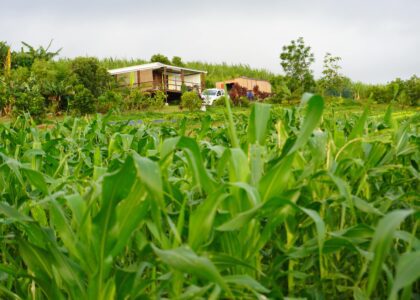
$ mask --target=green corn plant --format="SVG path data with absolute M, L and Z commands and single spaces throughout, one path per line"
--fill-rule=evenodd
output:
M 372 108 L 349 112 L 337 106 L 330 108 L 319 95 L 308 95 L 306 103 L 297 109 L 254 102 L 249 111 L 238 112 L 227 105 L 226 110 L 187 115 L 179 122 L 133 124 L 125 121 L 111 121 L 111 115 L 64 119 L 41 129 L 27 116 L 18 117 L 14 122 L 0 125 L 0 297 L 15 299 L 266 299 L 298 298 L 315 299 L 411 299 L 420 296 L 418 265 L 420 246 L 418 227 L 419 211 L 419 115 L 414 113 L 397 114 L 391 107 L 379 114 Z

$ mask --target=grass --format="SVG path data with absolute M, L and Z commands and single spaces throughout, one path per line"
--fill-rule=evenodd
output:
M 419 230 L 419 109 L 399 110 L 374 105 L 367 108 L 357 106 L 333 107 L 318 96 L 313 96 L 305 107 L 271 106 L 259 103 L 251 108 L 227 110 L 218 107 L 203 113 L 179 112 L 170 107 L 165 111 L 75 118 L 65 117 L 41 129 L 29 118 L 21 117 L 12 122 L 0 124 L 0 297 L 14 299 L 254 299 L 306 298 L 311 299 L 412 299 L 420 296 L 418 260 L 420 251 Z M 127 125 L 127 120 L 144 119 L 144 123 Z M 151 121 L 159 118 L 176 121 L 156 124 Z

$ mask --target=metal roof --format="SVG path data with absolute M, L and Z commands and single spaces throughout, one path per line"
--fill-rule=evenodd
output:
M 270 83 L 270 81 L 269 80 L 254 78 L 249 77 L 245 76 L 240 76 L 238 77 L 237 77 L 230 79 L 222 81 L 218 81 L 217 83 L 229 83 L 233 82 L 238 79 L 240 78 L 245 79 L 258 81 L 262 81 Z
M 127 67 L 109 70 L 107 71 L 112 75 L 114 75 L 127 73 L 144 70 L 148 70 L 152 69 L 152 70 L 166 67 L 169 70 L 180 71 L 182 70 L 195 73 L 208 73 L 205 71 L 197 70 L 186 68 L 168 65 L 157 62 L 153 63 L 151 63 Z

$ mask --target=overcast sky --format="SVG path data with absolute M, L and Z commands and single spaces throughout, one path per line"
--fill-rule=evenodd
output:
M 414 74 L 420 75 L 420 0 L 327 0 L 323 1 L 297 0 L 291 1 L 276 0 L 242 1 L 196 0 L 107 1 L 59 0 L 18 0 L 8 1 L 0 0 L 0 39 L 10 43 L 14 49 L 20 48 L 20 41 L 25 41 L 35 46 L 48 44 L 54 38 L 53 49 L 62 48 L 61 56 L 70 57 L 88 55 L 100 57 L 137 58 L 149 59 L 152 54 L 161 53 L 171 57 L 175 55 L 182 57 L 184 61 L 198 60 L 212 62 L 242 63 L 259 68 L 265 68 L 276 73 L 282 73 L 279 57 L 282 46 L 301 36 L 314 52 L 316 61 L 313 67 L 316 77 L 321 76 L 323 55 L 327 52 L 342 57 L 342 73 L 354 80 L 373 83 L 386 82 L 398 77 L 407 78 Z

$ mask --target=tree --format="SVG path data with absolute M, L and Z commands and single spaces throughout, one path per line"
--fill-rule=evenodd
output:
M 405 81 L 405 86 L 408 99 L 408 103 L 413 106 L 417 106 L 420 105 L 420 78 L 415 75 L 414 74 L 411 78 Z
M 13 111 L 15 115 L 20 115 L 24 113 L 30 113 L 30 115 L 36 119 L 41 119 L 44 115 L 46 111 L 45 99 L 41 93 L 41 89 L 34 76 L 30 75 L 30 76 L 26 81 L 15 82 L 12 92 L 13 93 L 12 98 L 14 99 L 13 104 Z
M 288 84 L 288 88 L 293 92 L 297 91 L 302 92 L 308 91 L 312 90 L 315 84 L 310 66 L 315 60 L 310 46 L 306 46 L 302 37 L 300 37 L 296 40 L 292 40 L 289 45 L 283 46 L 281 55 L 280 53 L 281 64 L 286 74 Z
M 151 57 L 150 61 L 153 62 L 158 62 L 164 64 L 171 65 L 171 62 L 168 57 L 162 54 L 155 54 Z
M 30 68 L 35 61 L 36 60 L 42 60 L 47 61 L 51 60 L 59 54 L 61 50 L 61 47 L 59 50 L 51 52 L 49 50 L 52 44 L 52 39 L 46 48 L 39 46 L 37 49 L 25 42 L 22 42 L 23 46 L 19 52 L 12 52 L 12 68 L 22 67 L 26 67 Z
M 320 81 L 320 85 L 323 91 L 324 96 L 325 95 L 342 96 L 344 77 L 340 73 L 341 66 L 339 64 L 341 57 L 337 56 L 333 56 L 332 54 L 327 52 L 324 57 L 323 66 L 323 70 L 322 72 L 323 76 Z
M 104 67 L 100 64 L 98 59 L 93 57 L 77 57 L 72 61 L 71 66 L 72 71 L 75 75 L 78 82 L 80 83 L 91 92 L 94 97 L 98 97 L 110 88 L 112 80 L 111 76 Z
M 182 61 L 181 57 L 177 56 L 174 56 L 172 59 L 172 65 L 180 67 L 185 67 L 185 63 Z
M 8 53 L 8 52 L 10 48 L 7 44 L 8 43 L 0 41 L 0 73 L 1 75 L 4 71 L 6 67 L 6 60 Z
M 80 84 L 76 85 L 74 89 L 75 93 L 73 97 L 69 102 L 69 109 L 79 115 L 83 115 L 93 113 L 95 112 L 96 104 L 96 100 L 89 89 L 87 89 L 84 85 Z
M 291 101 L 292 96 L 291 92 L 287 86 L 286 81 L 284 77 L 280 75 L 277 76 L 273 77 L 270 81 L 270 82 L 272 86 L 272 91 L 271 102 L 274 103 L 280 103 L 285 100 Z

